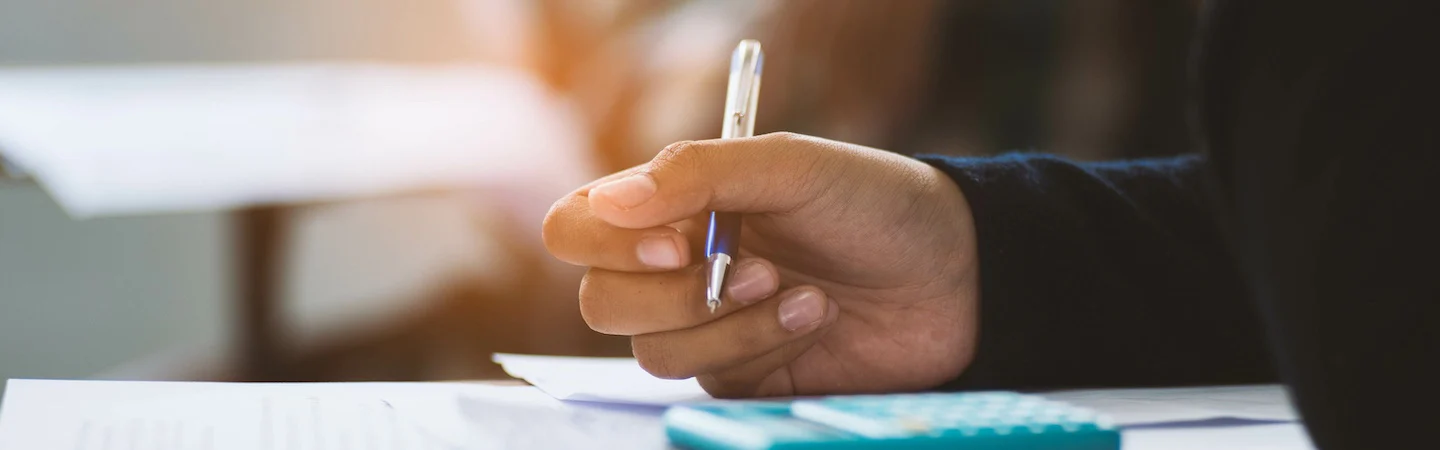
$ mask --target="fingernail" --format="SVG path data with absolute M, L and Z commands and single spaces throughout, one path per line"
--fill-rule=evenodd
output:
M 823 318 L 825 298 L 821 295 L 813 291 L 806 290 L 798 293 L 782 301 L 779 307 L 779 317 L 782 327 L 790 331 L 794 331 L 818 321 Z
M 667 236 L 653 236 L 642 239 L 637 248 L 638 259 L 645 265 L 657 268 L 680 268 L 680 258 L 679 249 L 674 239 Z
M 749 263 L 737 269 L 735 274 L 727 287 L 729 296 L 735 301 L 744 304 L 750 304 L 765 297 L 774 292 L 777 287 L 776 281 L 769 270 L 759 263 Z
M 655 182 L 648 174 L 639 173 L 624 178 L 606 183 L 592 189 L 590 195 L 608 202 L 617 208 L 625 210 L 641 205 L 650 199 L 655 193 L 657 188 Z

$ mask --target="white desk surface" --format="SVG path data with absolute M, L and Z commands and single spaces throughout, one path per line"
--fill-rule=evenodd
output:
M 657 406 L 562 402 L 529 385 L 462 382 L 439 383 L 345 383 L 267 384 L 11 380 L 0 411 L 0 449 L 50 450 L 169 449 L 195 444 L 213 450 L 283 448 L 299 450 L 335 448 L 341 442 L 377 449 L 559 448 L 667 448 Z M 1311 449 L 1299 423 L 1254 419 L 1274 412 L 1275 386 L 1260 387 L 1162 390 L 1078 391 L 1058 394 L 1100 406 L 1101 411 L 1143 420 L 1138 414 L 1148 408 L 1158 417 L 1173 421 L 1177 409 L 1215 409 L 1202 416 L 1235 416 L 1230 420 L 1126 429 L 1123 433 L 1123 449 Z

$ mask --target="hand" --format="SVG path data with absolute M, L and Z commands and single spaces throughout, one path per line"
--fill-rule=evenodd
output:
M 546 216 L 543 232 L 547 249 L 562 261 L 590 267 L 578 292 L 583 317 L 593 330 L 632 337 L 632 351 L 646 371 L 663 378 L 695 378 L 716 397 L 781 396 L 919 390 L 933 387 L 957 376 L 971 361 L 977 329 L 978 276 L 972 219 L 964 196 L 945 174 L 917 160 L 860 146 L 788 133 L 777 133 L 753 138 L 674 143 L 648 163 L 593 182 L 557 202 Z M 745 213 L 740 257 L 735 263 L 721 307 L 712 314 L 706 307 L 703 245 L 709 209 Z

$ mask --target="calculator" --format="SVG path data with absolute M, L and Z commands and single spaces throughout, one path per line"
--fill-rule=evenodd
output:
M 1118 450 L 1121 436 L 1108 418 L 1091 410 L 1037 396 L 1010 392 L 969 392 L 825 397 L 784 402 L 762 401 L 721 401 L 671 407 L 663 416 L 667 437 L 678 447 L 696 449 L 797 449 L 859 449 Z

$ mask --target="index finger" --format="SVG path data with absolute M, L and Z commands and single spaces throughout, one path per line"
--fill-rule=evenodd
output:
M 817 182 L 831 177 L 848 158 L 847 149 L 840 143 L 789 133 L 772 133 L 761 137 L 682 142 L 669 146 L 647 165 L 629 174 L 593 187 L 589 192 L 590 205 L 596 216 L 619 227 L 640 229 L 673 222 L 710 210 L 752 213 L 792 211 L 808 203 L 824 189 L 823 183 Z

